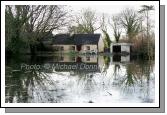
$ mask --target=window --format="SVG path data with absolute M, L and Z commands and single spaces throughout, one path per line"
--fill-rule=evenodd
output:
M 89 50 L 90 50 L 90 46 L 86 46 L 86 49 Z
M 86 57 L 86 61 L 90 61 L 90 57 Z
M 60 50 L 63 51 L 64 49 L 63 45 L 62 47 L 61 45 Z

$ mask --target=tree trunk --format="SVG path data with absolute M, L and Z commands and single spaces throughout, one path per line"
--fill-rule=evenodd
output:
M 31 44 L 30 47 L 30 54 L 32 55 L 36 55 L 36 46 Z
M 149 16 L 148 18 L 148 10 L 147 13 L 147 41 L 148 39 L 147 43 L 148 41 L 147 47 L 148 45 L 148 52 L 147 50 L 148 56 L 149 61 L 150 59 L 150 47 L 149 44 L 150 46 L 149 35 L 149 30 L 148 25 L 149 27 L 148 22 L 149 24 L 148 20 Z

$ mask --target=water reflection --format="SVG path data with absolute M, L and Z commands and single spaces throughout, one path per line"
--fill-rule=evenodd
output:
M 5 72 L 6 76 L 5 82 L 6 84 L 6 88 L 5 92 L 6 96 L 6 103 L 42 103 L 40 102 L 49 103 L 111 103 L 118 102 L 120 103 L 125 102 L 129 103 L 133 102 L 146 103 L 150 103 L 154 102 L 154 61 L 133 61 L 127 56 L 98 56 L 68 55 L 59 55 L 55 56 L 43 56 L 35 57 L 23 56 L 18 59 L 16 58 L 7 59 Z M 40 68 L 32 68 L 20 67 L 24 64 L 29 65 L 40 65 Z

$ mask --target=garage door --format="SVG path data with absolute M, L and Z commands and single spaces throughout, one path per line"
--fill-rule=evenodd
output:
M 121 53 L 121 46 L 117 45 L 119 46 L 113 46 L 113 53 Z

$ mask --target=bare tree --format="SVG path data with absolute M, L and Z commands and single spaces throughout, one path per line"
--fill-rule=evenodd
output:
M 78 26 L 69 26 L 68 28 L 68 32 L 73 34 L 86 33 L 82 25 L 80 24 L 76 25 Z
M 40 41 L 41 38 L 43 38 L 49 34 L 52 33 L 53 30 L 58 30 L 67 25 L 69 22 L 67 17 L 68 13 L 65 9 L 65 6 L 60 5 L 48 5 L 50 6 L 44 5 L 27 5 L 19 6 L 15 5 L 17 6 L 7 6 L 6 9 L 6 14 L 10 14 L 10 18 L 13 22 L 13 29 L 17 30 L 13 33 L 18 36 L 14 38 L 18 39 L 21 38 L 21 39 L 25 38 L 24 39 L 23 41 L 27 41 L 25 42 L 30 46 L 31 52 L 32 53 L 34 54 L 35 52 L 35 48 L 36 44 Z M 6 21 L 5 25 L 7 23 Z M 16 28 L 18 29 L 15 29 Z
M 143 13 L 146 18 L 147 22 L 146 23 L 147 27 L 146 25 L 147 36 L 148 44 L 147 42 L 148 55 L 149 61 L 152 55 L 150 49 L 151 51 L 150 46 L 150 44 L 149 35 L 150 37 L 149 33 L 151 28 L 149 27 L 151 27 L 149 21 L 149 12 L 152 10 L 154 10 L 154 6 L 153 5 L 147 6 L 149 5 L 142 5 L 141 7 L 143 8 L 139 10 L 139 13 Z
M 100 23 L 101 27 L 101 30 L 106 31 L 107 31 L 107 17 L 108 19 L 107 14 L 106 16 L 103 12 L 101 20 L 101 25 Z
M 89 8 L 85 9 L 83 9 L 81 10 L 81 14 L 78 14 L 80 15 L 76 17 L 76 24 L 77 24 L 76 26 L 72 26 L 71 32 L 72 31 L 74 31 L 75 34 L 75 32 L 78 33 L 90 33 L 92 34 L 101 27 L 100 26 L 98 23 L 98 18 L 95 11 Z
M 35 35 L 32 37 L 31 35 L 31 39 L 33 40 L 30 48 L 31 48 L 32 51 L 30 52 L 34 52 L 34 40 L 38 42 L 39 42 L 41 38 L 43 38 L 49 34 L 54 30 L 59 30 L 63 27 L 68 25 L 69 21 L 67 21 L 67 11 L 65 11 L 64 6 L 50 5 L 52 6 L 40 6 L 39 10 L 38 11 L 33 13 L 33 15 L 30 19 L 30 22 L 27 27 L 30 33 L 33 32 L 32 35 Z M 33 12 L 38 6 L 32 6 L 32 7 L 31 11 Z
M 126 9 L 122 12 L 120 16 L 121 16 L 120 18 L 121 24 L 124 28 L 126 32 L 126 33 L 128 36 L 130 43 L 134 37 L 139 33 L 140 29 L 140 23 L 139 25 L 140 21 L 140 18 L 137 13 L 137 12 L 132 9 L 128 9 L 128 8 Z
M 109 24 L 111 25 L 114 32 L 115 41 L 118 43 L 121 35 L 121 31 L 120 22 L 119 15 L 116 15 L 112 17 L 112 24 L 109 20 Z
M 24 46 L 22 44 L 24 43 L 22 37 L 21 39 L 21 34 L 23 31 L 24 24 L 27 22 L 32 15 L 32 12 L 28 12 L 29 8 L 29 6 L 18 5 L 16 6 L 11 6 L 7 5 L 5 11 L 5 38 L 6 38 L 5 42 L 7 50 L 8 50 L 14 53 L 18 53 L 21 48 L 23 48 L 20 46 Z
M 103 37 L 104 47 L 106 50 L 110 48 L 111 42 L 112 42 L 109 35 L 107 31 L 107 25 L 106 21 L 107 17 L 106 19 L 107 16 L 104 14 L 103 13 L 101 20 L 101 29 L 103 33 Z

